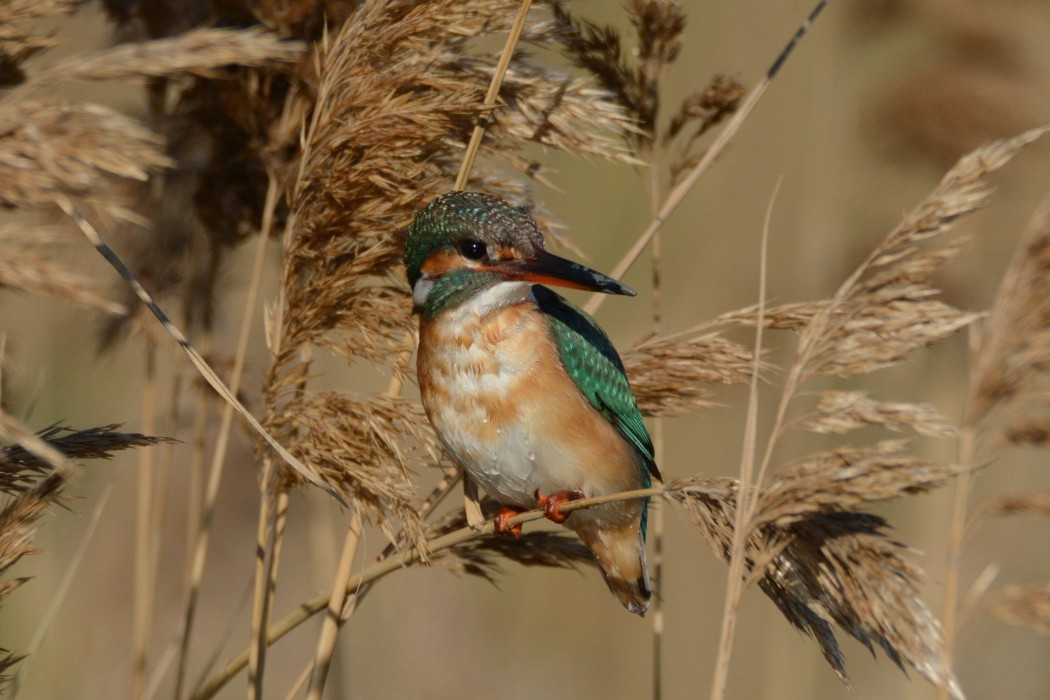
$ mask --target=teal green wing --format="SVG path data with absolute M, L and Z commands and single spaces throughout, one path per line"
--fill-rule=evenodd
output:
M 614 347 L 600 327 L 581 310 L 573 306 L 544 286 L 534 285 L 533 294 L 541 311 L 547 316 L 561 360 L 569 376 L 587 399 L 641 455 L 647 465 L 647 472 L 642 477 L 647 488 L 651 484 L 650 475 L 661 478 L 655 462 L 653 445 L 628 382 L 624 367 Z

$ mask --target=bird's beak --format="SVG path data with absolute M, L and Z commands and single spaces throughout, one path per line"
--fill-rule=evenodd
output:
M 540 249 L 530 258 L 523 260 L 510 260 L 499 263 L 488 268 L 502 275 L 508 279 L 526 281 L 605 293 L 635 296 L 636 291 L 616 280 L 592 269 Z

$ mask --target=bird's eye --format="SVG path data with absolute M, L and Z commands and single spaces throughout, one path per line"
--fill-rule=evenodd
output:
M 485 244 L 479 241 L 471 239 L 464 239 L 458 245 L 458 250 L 462 256 L 469 260 L 476 261 L 483 259 L 486 254 L 486 248 Z

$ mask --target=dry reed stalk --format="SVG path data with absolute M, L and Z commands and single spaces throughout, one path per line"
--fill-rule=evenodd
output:
M 211 535 L 216 503 L 224 469 L 233 421 L 233 405 L 226 403 L 223 408 L 209 469 L 206 488 L 195 534 L 188 580 L 188 596 L 184 618 L 176 676 L 175 699 L 182 697 L 196 611 Z M 242 316 L 230 379 L 230 390 L 236 395 L 240 388 L 253 322 L 253 311 L 257 302 L 262 279 L 264 263 L 278 197 L 276 180 L 271 174 L 253 262 L 251 278 Z M 188 517 L 192 520 L 192 510 Z
M 741 582 L 745 564 L 745 550 L 750 543 L 751 521 L 754 511 L 753 502 L 757 500 L 753 494 L 761 487 L 762 471 L 757 478 L 754 474 L 758 447 L 757 429 L 758 407 L 758 390 L 760 375 L 760 360 L 763 349 L 764 317 L 766 301 L 769 230 L 774 194 L 768 207 L 762 233 L 759 266 L 759 283 L 752 365 L 739 475 L 736 516 L 732 524 L 732 538 L 728 554 L 729 568 L 717 657 L 712 678 L 710 696 L 712 700 L 724 698 L 728 677 L 728 670 L 743 586 Z
M 1050 351 L 1050 314 L 1048 310 L 1050 287 L 1050 204 L 1045 200 L 1033 216 L 1005 273 L 989 317 L 981 322 L 974 340 L 971 363 L 969 393 L 962 424 L 958 458 L 964 469 L 955 487 L 946 558 L 945 595 L 943 614 L 946 638 L 944 653 L 946 664 L 952 661 L 959 613 L 961 564 L 966 535 L 973 530 L 986 512 L 1010 513 L 1023 512 L 1042 514 L 1040 493 L 1005 499 L 983 506 L 972 519 L 969 513 L 974 470 L 987 465 L 1005 445 L 1048 445 L 1047 434 L 1040 429 L 1050 404 L 1045 359 Z M 988 593 L 990 612 L 999 619 L 1040 628 L 1038 588 L 1034 597 L 1017 598 L 1018 589 L 1007 588 Z M 1032 140 L 1048 130 L 1044 129 L 1027 132 Z
M 267 649 L 266 632 L 269 626 L 283 547 L 289 501 L 288 488 L 284 486 L 272 487 L 272 480 L 276 479 L 274 462 L 267 462 L 264 466 L 263 477 L 260 483 L 260 505 L 258 519 L 251 626 L 252 652 L 249 658 L 248 697 L 255 700 L 263 698 L 263 685 Z
M 146 450 L 139 453 L 135 536 L 133 613 L 132 630 L 133 662 L 132 671 L 132 692 L 134 698 L 142 698 L 145 690 L 150 634 L 153 628 L 154 584 L 151 564 L 154 558 L 151 546 L 156 539 L 153 533 L 155 500 L 155 463 L 151 451 Z M 143 349 L 145 356 L 141 407 L 143 428 L 149 433 L 156 433 L 157 411 L 157 348 L 151 340 L 147 338 Z
M 522 0 L 497 64 L 482 104 L 485 109 L 495 106 L 499 91 L 511 62 L 517 44 L 521 36 L 531 5 L 531 0 Z M 462 190 L 468 181 L 474 162 L 479 151 L 489 117 L 485 114 L 473 128 L 453 189 Z
M 630 5 L 630 19 L 639 39 L 637 75 L 643 76 L 641 82 L 649 88 L 643 92 L 651 99 L 651 123 L 641 122 L 643 129 L 647 129 L 638 149 L 640 160 L 648 164 L 646 187 L 651 216 L 657 216 L 661 193 L 656 142 L 662 142 L 657 124 L 660 107 L 659 98 L 662 92 L 660 81 L 668 68 L 677 60 L 686 18 L 676 3 L 657 0 L 637 0 Z M 651 542 L 652 602 L 649 611 L 652 620 L 651 695 L 653 700 L 660 700 L 663 696 L 664 620 L 664 562 L 665 512 L 660 501 L 649 505 L 649 537 Z M 661 235 L 657 234 L 650 245 L 651 267 L 651 308 L 653 333 L 661 333 L 663 290 L 661 283 L 662 251 Z M 664 421 L 660 416 L 652 419 L 653 459 L 658 464 L 662 464 L 666 455 Z
M 308 700 L 321 700 L 334 652 L 336 637 L 344 619 L 344 609 L 347 603 L 347 588 L 346 583 L 350 577 L 362 531 L 362 520 L 353 513 L 338 565 L 332 592 L 317 643 L 313 665 L 313 670 L 307 695 Z
M 722 152 L 739 129 L 797 45 L 827 4 L 827 0 L 820 0 L 760 81 L 755 85 L 739 103 L 733 102 L 732 115 L 714 141 L 703 153 L 689 172 L 669 194 L 657 215 L 612 271 L 611 276 L 618 279 L 626 273 L 649 244 L 666 220 L 681 203 L 700 177 Z M 605 300 L 605 295 L 595 293 L 583 309 L 592 316 Z
M 563 568 L 578 561 L 592 561 L 587 550 L 575 539 L 555 533 L 543 532 L 526 533 L 521 539 L 485 537 L 495 532 L 491 519 L 479 530 L 467 525 L 463 514 L 452 514 L 449 518 L 432 526 L 435 536 L 427 541 L 424 550 L 408 544 L 349 578 L 347 590 L 367 590 L 367 586 L 383 577 L 420 561 L 425 557 L 454 557 L 450 562 L 440 562 L 447 568 L 488 578 L 497 571 L 499 558 L 507 558 L 529 564 Z M 266 644 L 271 645 L 314 615 L 326 609 L 332 595 L 328 592 L 303 602 L 269 629 L 266 636 Z M 245 649 L 209 679 L 191 696 L 193 700 L 206 700 L 213 697 L 249 663 L 250 649 Z M 606 503 L 661 495 L 665 490 L 658 487 L 614 494 L 598 498 L 583 499 L 564 504 L 564 512 Z M 543 519 L 543 512 L 535 509 L 510 518 L 510 525 L 522 524 Z M 702 487 L 694 486 L 694 492 L 704 491 Z
M 266 430 L 252 414 L 247 410 L 164 312 L 110 247 L 102 241 L 97 230 L 73 205 L 65 195 L 55 195 L 55 202 L 72 220 L 101 255 L 118 271 L 141 301 L 162 324 L 166 332 L 181 348 L 201 375 L 218 394 L 235 408 L 246 421 L 288 465 L 338 501 L 343 502 L 340 495 L 321 481 Z

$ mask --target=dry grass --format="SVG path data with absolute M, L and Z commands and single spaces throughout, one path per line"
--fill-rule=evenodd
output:
M 651 218 L 614 274 L 625 273 L 644 251 L 652 251 L 652 331 L 624 350 L 624 362 L 644 415 L 663 419 L 746 403 L 740 473 L 701 454 L 664 470 L 679 476 L 645 493 L 680 511 L 728 568 L 722 635 L 711 675 L 711 698 L 725 698 L 741 653 L 733 639 L 744 596 L 756 584 L 792 626 L 811 638 L 838 678 L 849 684 L 842 633 L 923 676 L 945 696 L 964 697 L 953 667 L 960 615 L 973 611 L 1046 633 L 1047 589 L 1040 583 L 967 588 L 961 557 L 973 533 L 1002 516 L 1050 514 L 1046 493 L 1010 494 L 978 502 L 970 493 L 977 468 L 990 468 L 1006 447 L 1045 447 L 1050 440 L 1046 357 L 1050 357 L 1050 207 L 1035 213 L 990 313 L 970 310 L 940 294 L 941 275 L 969 244 L 951 228 L 987 203 L 992 175 L 1045 131 L 992 141 L 964 157 L 824 298 L 802 303 L 767 302 L 767 283 L 779 260 L 763 258 L 759 304 L 681 323 L 665 318 L 665 275 L 680 242 L 659 239 L 664 224 L 739 130 L 783 62 L 748 90 L 729 76 L 695 79 L 684 96 L 670 94 L 669 77 L 681 71 L 686 11 L 668 0 L 632 0 L 613 23 L 589 19 L 573 3 L 492 0 L 273 2 L 103 3 L 127 42 L 39 66 L 25 61 L 56 43 L 39 22 L 73 12 L 76 2 L 6 2 L 0 16 L 0 201 L 28 218 L 0 225 L 0 286 L 115 317 L 105 331 L 110 350 L 134 347 L 149 364 L 140 384 L 149 424 L 199 446 L 194 460 L 203 466 L 206 441 L 216 441 L 209 469 L 185 496 L 167 487 L 180 451 L 139 469 L 134 648 L 129 651 L 129 684 L 135 696 L 213 697 L 247 666 L 251 698 L 306 687 L 309 698 L 331 693 L 347 644 L 342 629 L 362 629 L 365 598 L 396 571 L 426 565 L 494 583 L 507 576 L 507 566 L 584 569 L 593 562 L 584 546 L 561 530 L 530 529 L 518 540 L 469 529 L 462 509 L 442 503 L 458 479 L 412 393 L 409 372 L 416 328 L 402 266 L 404 230 L 418 208 L 465 175 L 466 187 L 498 194 L 530 208 L 545 226 L 556 218 L 540 204 L 555 152 L 641 173 Z M 0 412 L 1 574 L 27 554 L 41 519 L 81 477 L 75 463 L 160 440 L 108 428 L 32 431 Z M 973 335 L 966 411 L 958 426 L 932 396 L 898 397 L 864 382 L 867 375 L 909 360 L 969 327 Z M 948 533 L 943 626 L 924 601 L 929 589 L 912 550 L 889 533 L 901 509 L 951 482 L 958 489 Z M 256 556 L 249 644 L 240 654 L 199 618 L 203 593 L 216 577 L 214 541 L 232 539 Z M 280 449 L 260 441 L 252 465 L 259 482 L 253 536 L 224 531 L 219 496 L 237 412 Z M 324 530 L 297 510 L 302 503 L 338 519 L 343 536 L 325 561 L 326 592 L 291 605 L 280 594 L 297 580 L 295 537 Z M 88 237 L 112 239 L 126 260 L 94 241 L 173 334 L 164 335 L 125 288 L 116 294 L 66 257 L 71 227 L 47 219 L 60 210 Z M 198 368 L 233 361 L 229 380 L 202 368 L 227 405 L 219 428 L 209 432 L 207 401 L 195 403 L 197 435 L 186 416 L 188 366 L 172 369 L 162 347 L 182 345 Z M 246 240 L 258 244 L 238 349 L 221 348 L 226 281 Z M 114 108 L 59 98 L 59 86 L 97 81 L 139 84 L 146 90 L 148 113 L 135 118 Z M 160 574 L 168 516 L 193 502 L 189 561 Z M 263 366 L 244 374 L 255 292 L 265 286 L 267 262 L 275 279 L 261 329 L 268 352 Z M 308 656 L 270 654 L 270 646 L 327 609 Z M 661 695 L 675 642 L 660 635 L 675 618 L 657 607 L 653 694 Z M 658 604 L 671 612 L 711 604 L 669 587 Z M 187 599 L 174 615 L 159 615 L 166 576 Z M 336 387 L 327 377 L 333 355 L 356 372 L 350 386 Z M 957 464 L 929 455 L 928 438 L 959 446 Z M 520 16 L 527 17 L 519 39 L 492 53 Z M 350 513 L 312 496 L 311 483 L 338 497 Z M 191 348 L 213 337 L 220 348 L 205 360 Z M 18 649 L 1 653 L 0 674 L 19 664 Z M 0 598 L 12 594 L 26 578 L 0 581 Z M 268 258 L 264 242 L 279 239 L 280 252 Z

